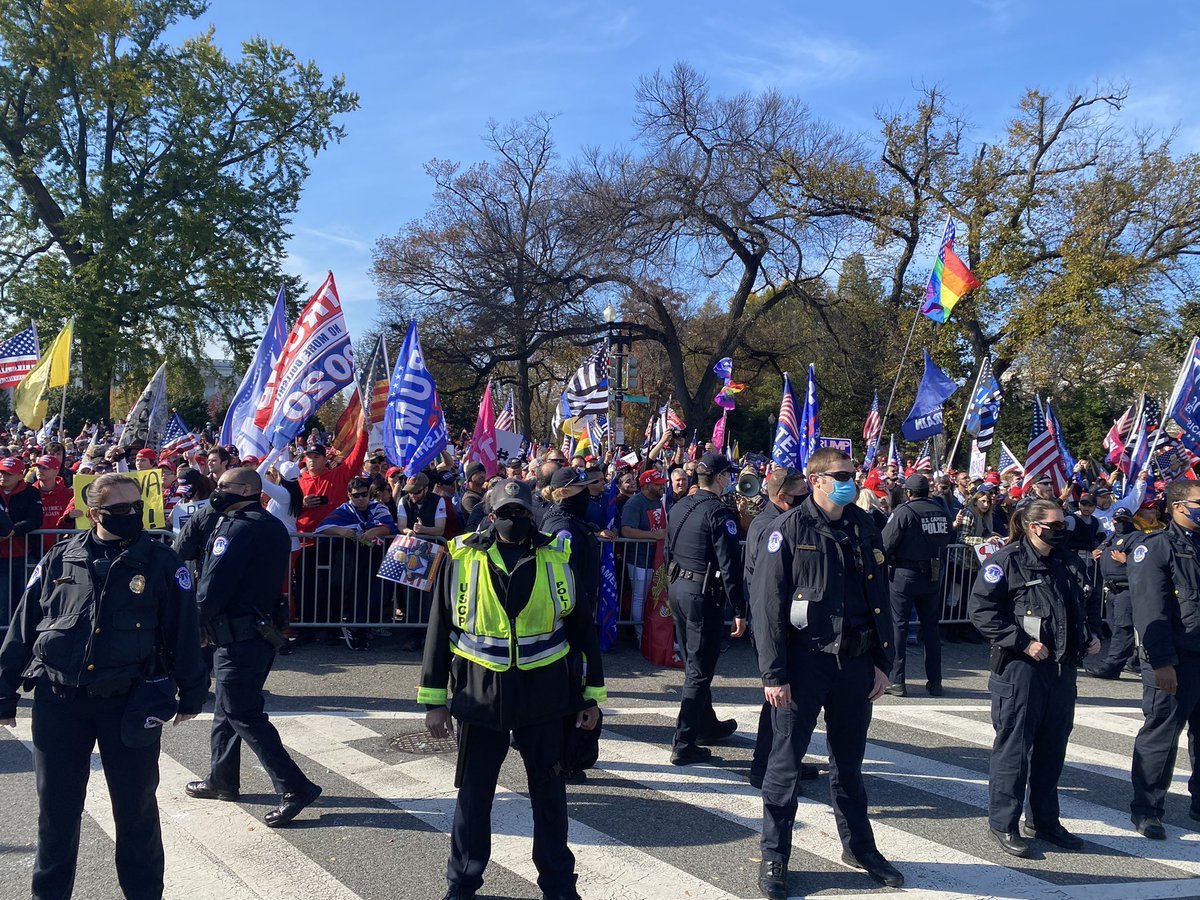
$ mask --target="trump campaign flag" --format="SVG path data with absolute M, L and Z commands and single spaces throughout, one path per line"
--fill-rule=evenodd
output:
M 773 446 L 772 459 L 778 467 L 794 467 L 798 456 L 800 436 L 796 413 L 796 404 L 794 392 L 790 382 L 789 374 L 785 372 L 782 398 Z
M 487 478 L 495 477 L 498 469 L 498 456 L 496 434 L 496 425 L 490 381 L 486 387 L 481 403 L 473 435 L 466 455 L 469 461 L 476 461 L 482 464 Z
M 280 359 L 273 369 L 259 401 L 253 423 L 261 429 L 272 447 L 281 448 L 295 440 L 307 419 L 327 400 L 352 383 L 355 377 L 352 345 L 333 275 L 331 271 L 321 286 L 309 300 L 289 334 Z
M 242 456 L 251 455 L 262 457 L 269 451 L 269 443 L 261 428 L 254 423 L 259 403 L 272 373 L 282 354 L 287 333 L 284 289 L 280 287 L 262 340 L 236 392 L 222 425 L 219 439 L 220 445 L 235 445 Z
M 606 651 L 616 644 L 620 601 L 616 568 L 614 542 L 607 540 L 602 542 L 601 551 L 601 580 L 596 615 L 601 649 Z M 615 476 L 610 482 L 605 496 L 604 519 L 607 529 L 615 531 L 619 529 L 620 516 L 618 510 L 618 480 Z
M 910 441 L 922 440 L 943 432 L 942 404 L 957 391 L 958 385 L 935 364 L 926 349 L 924 355 L 924 373 L 918 389 L 914 405 L 902 426 L 904 437 Z
M 390 384 L 384 420 L 384 449 L 389 462 L 404 469 L 406 475 L 410 477 L 423 469 L 439 455 L 448 443 L 448 431 L 432 377 L 425 365 L 414 320 L 410 324 L 404 343 L 398 355 Z
M 1180 440 L 1186 448 L 1194 454 L 1200 455 L 1200 339 L 1193 337 L 1167 406 L 1167 415 L 1176 421 L 1181 430 Z
M 815 364 L 809 363 L 805 401 L 799 427 L 799 467 L 804 471 L 807 467 L 808 461 L 820 446 L 821 429 L 815 372 Z

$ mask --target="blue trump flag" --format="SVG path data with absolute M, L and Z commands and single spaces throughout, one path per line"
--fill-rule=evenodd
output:
M 617 640 L 617 624 L 619 608 L 618 586 L 615 559 L 615 549 L 612 541 L 603 541 L 601 549 L 601 575 L 599 596 L 597 605 L 596 618 L 599 630 L 599 643 L 602 650 L 607 651 L 615 645 Z M 605 511 L 606 528 L 616 530 L 619 526 L 617 503 L 619 492 L 617 485 L 618 480 L 615 476 L 610 483 L 606 494 Z
M 939 369 L 925 349 L 924 354 L 924 374 L 918 389 L 914 405 L 902 427 L 903 436 L 910 441 L 918 441 L 931 437 L 944 431 L 942 405 L 960 386 Z
M 732 370 L 733 362 L 730 357 L 725 357 L 718 361 L 714 366 L 713 372 L 719 377 L 727 381 L 732 378 Z
M 432 377 L 425 364 L 414 320 L 410 324 L 404 343 L 398 355 L 390 383 L 383 425 L 385 455 L 392 465 L 403 468 L 408 477 L 418 473 L 434 460 L 447 445 L 448 431 Z
M 287 332 L 284 290 L 281 286 L 262 340 L 239 386 L 223 422 L 219 438 L 221 445 L 235 445 L 243 457 L 247 455 L 264 456 L 269 452 L 269 442 L 263 431 L 255 424 L 254 420 L 260 398 L 263 394 L 273 369 L 283 353 Z
M 1194 454 L 1200 455 L 1200 339 L 1193 338 L 1168 403 L 1167 413 L 1181 428 L 1180 440 L 1186 448 Z
M 808 461 L 820 446 L 820 438 L 821 434 L 817 387 L 814 364 L 810 363 L 808 370 L 808 376 L 805 401 L 799 428 L 800 441 L 799 446 L 799 466 L 802 470 L 806 470 Z
M 785 372 L 782 398 L 772 452 L 772 459 L 778 467 L 795 467 L 798 455 L 800 436 L 796 413 L 796 400 L 789 375 Z

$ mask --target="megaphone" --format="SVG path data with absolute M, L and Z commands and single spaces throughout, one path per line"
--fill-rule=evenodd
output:
M 763 479 L 756 472 L 750 471 L 745 471 L 740 475 L 736 485 L 736 492 L 741 496 L 748 499 L 758 498 L 762 493 Z

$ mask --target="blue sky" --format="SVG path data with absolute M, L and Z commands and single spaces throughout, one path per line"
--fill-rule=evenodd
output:
M 874 112 L 910 103 L 915 86 L 940 84 L 983 139 L 992 137 L 1028 86 L 1056 92 L 1089 87 L 1098 80 L 1130 83 L 1129 119 L 1179 130 L 1179 148 L 1200 151 L 1200 124 L 1193 113 L 1200 86 L 1196 56 L 1200 34 L 1200 3 L 1160 2 L 1139 7 L 1108 0 L 968 0 L 964 2 L 754 3 L 468 2 L 421 4 L 354 0 L 334 5 L 324 0 L 213 0 L 207 13 L 186 31 L 215 27 L 217 41 L 233 51 L 248 35 L 264 35 L 317 62 L 325 73 L 345 73 L 350 88 L 361 93 L 362 109 L 346 118 L 347 139 L 314 160 L 288 248 L 291 268 L 315 286 L 333 268 L 354 335 L 360 334 L 376 320 L 376 292 L 369 273 L 373 242 L 426 211 L 432 188 L 422 166 L 433 157 L 472 163 L 484 153 L 479 138 L 488 119 L 508 120 L 541 111 L 559 115 L 554 129 L 560 153 L 567 158 L 583 146 L 620 144 L 632 138 L 633 93 L 638 77 L 683 59 L 708 75 L 712 89 L 725 94 L 775 87 L 804 99 L 815 114 L 852 130 L 872 130 Z M 264 286 L 264 309 L 275 289 Z

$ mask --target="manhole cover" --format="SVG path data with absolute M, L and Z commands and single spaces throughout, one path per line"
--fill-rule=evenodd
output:
M 433 737 L 428 731 L 397 735 L 388 741 L 389 748 L 396 751 L 413 754 L 427 754 L 453 752 L 457 752 L 457 744 L 453 738 L 438 739 Z

